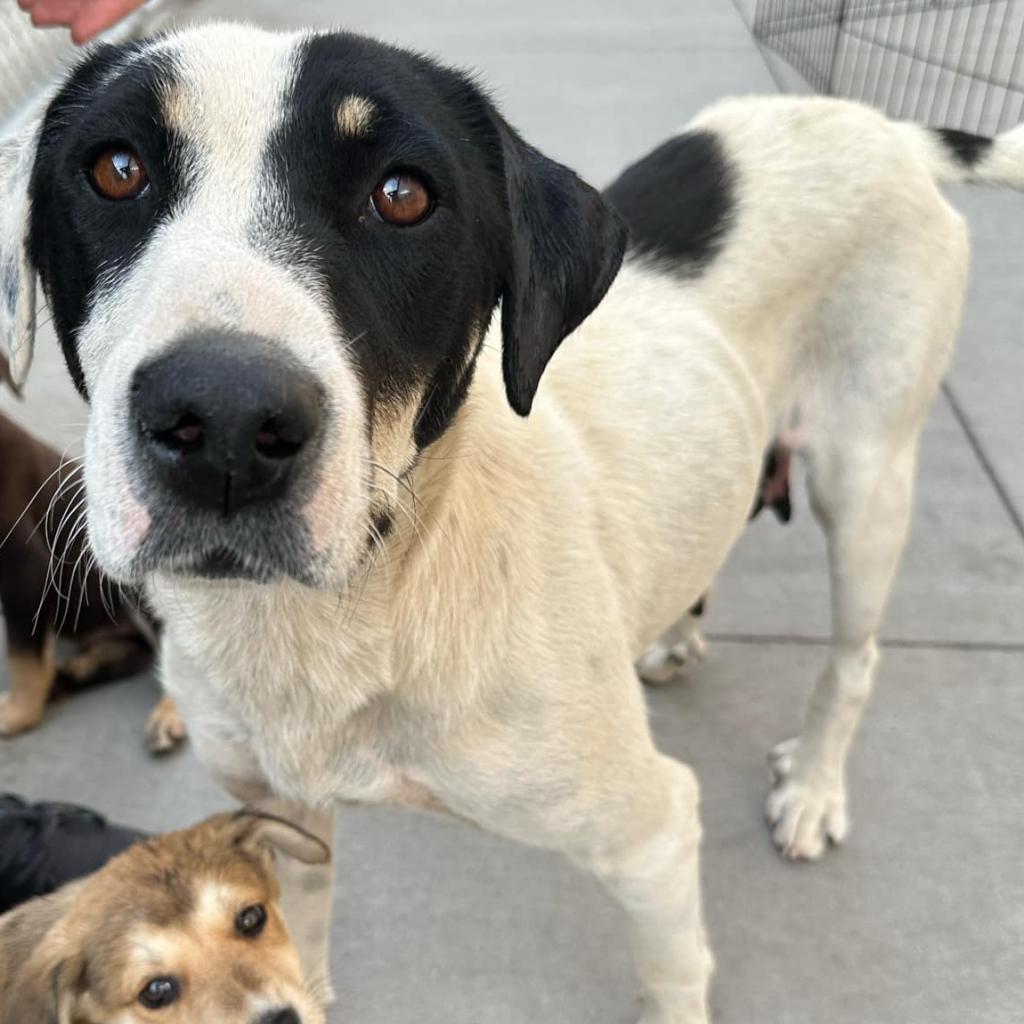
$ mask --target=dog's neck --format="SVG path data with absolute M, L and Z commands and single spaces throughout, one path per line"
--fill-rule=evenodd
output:
M 293 685 L 342 710 L 341 704 L 356 709 L 394 688 L 399 678 L 417 670 L 408 664 L 473 656 L 471 650 L 413 651 L 414 637 L 425 635 L 415 622 L 424 618 L 423 600 L 430 602 L 429 614 L 443 615 L 464 603 L 466 593 L 498 586 L 499 578 L 491 562 L 500 556 L 502 527 L 494 515 L 515 515 L 507 477 L 495 468 L 530 450 L 517 433 L 532 429 L 506 407 L 493 367 L 481 367 L 471 392 L 448 431 L 421 454 L 413 469 L 403 478 L 392 529 L 341 588 L 311 589 L 293 581 L 265 584 L 212 582 L 161 576 L 151 580 L 148 589 L 156 609 L 167 621 L 167 638 L 181 649 L 198 672 L 219 677 L 244 705 L 255 700 L 255 690 Z M 514 555 L 501 556 L 514 573 Z

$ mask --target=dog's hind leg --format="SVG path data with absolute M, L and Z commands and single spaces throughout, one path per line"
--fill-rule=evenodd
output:
M 712 966 L 703 923 L 699 862 L 701 834 L 698 783 L 691 768 L 660 753 L 653 744 L 645 705 L 629 659 L 627 643 L 611 643 L 596 631 L 591 671 L 576 692 L 587 697 L 566 714 L 563 702 L 545 703 L 543 690 L 536 691 L 540 700 L 513 726 L 493 721 L 485 742 L 469 743 L 470 757 L 446 762 L 441 787 L 426 783 L 441 803 L 459 815 L 511 838 L 563 852 L 581 867 L 593 873 L 625 912 L 636 968 L 644 990 L 644 1024 L 708 1024 L 707 993 Z
M 828 661 L 810 699 L 801 736 L 777 748 L 772 757 L 775 782 L 766 807 L 776 846 L 787 858 L 813 860 L 848 833 L 845 761 L 871 690 L 878 653 L 876 636 L 909 528 L 919 436 L 955 344 L 966 281 L 968 246 L 964 222 L 927 184 L 902 204 L 880 209 L 872 237 L 886 240 L 847 267 L 822 304 L 802 391 L 801 454 L 807 458 L 812 508 L 827 537 L 833 636 Z
M 20 636 L 8 620 L 8 648 L 9 692 L 0 697 L 0 736 L 12 736 L 36 727 L 41 720 L 56 678 L 55 650 L 55 636 L 47 630 L 43 636 Z
M 677 682 L 683 678 L 690 667 L 704 658 L 707 650 L 707 644 L 702 633 L 701 626 L 707 600 L 705 594 L 679 622 L 674 625 L 652 644 L 637 663 L 637 672 L 644 683 L 653 686 L 663 686 Z
M 845 768 L 847 755 L 871 691 L 877 656 L 876 634 L 908 531 L 916 454 L 916 436 L 896 452 L 869 445 L 854 453 L 841 448 L 841 440 L 832 451 L 818 451 L 812 459 L 811 476 L 812 506 L 827 535 L 832 599 L 833 637 L 828 662 L 812 694 L 800 737 L 777 746 L 771 758 L 775 783 L 767 802 L 767 814 L 776 846 L 784 856 L 796 860 L 817 860 L 829 841 L 838 843 L 845 837 L 848 826 Z

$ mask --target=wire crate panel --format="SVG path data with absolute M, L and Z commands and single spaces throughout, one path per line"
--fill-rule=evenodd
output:
M 890 116 L 990 135 L 1024 120 L 1024 0 L 758 0 L 754 23 L 754 36 L 793 66 L 811 86 L 822 93 L 862 100 L 885 110 Z
M 54 84 L 81 55 L 81 51 L 72 45 L 69 32 L 62 29 L 39 29 L 33 27 L 27 14 L 12 0 L 0 0 L 0 140 L 14 133 L 40 110 Z M 187 6 L 180 3 L 172 4 L 169 11 L 164 5 L 164 0 L 148 0 L 144 7 L 105 33 L 101 38 L 113 42 L 155 30 L 175 7 Z

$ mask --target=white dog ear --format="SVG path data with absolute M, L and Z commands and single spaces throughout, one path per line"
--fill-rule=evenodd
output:
M 31 365 L 36 329 L 36 277 L 28 255 L 30 212 L 29 186 L 39 126 L 32 126 L 16 140 L 0 142 L 0 352 L 6 356 L 9 367 L 9 382 L 16 391 L 23 385 Z

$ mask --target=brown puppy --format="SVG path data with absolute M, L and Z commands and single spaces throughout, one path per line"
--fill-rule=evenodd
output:
M 244 811 L 218 815 L 191 829 L 140 842 L 89 877 L 44 898 L 32 900 L 0 918 L 0 1024 L 137 1024 L 158 1019 L 164 1024 L 322 1024 L 324 1018 L 313 994 L 304 987 L 299 961 L 280 910 L 274 867 L 275 851 L 304 864 L 326 864 L 330 850 L 315 837 L 280 819 Z
M 152 662 L 154 631 L 92 567 L 76 512 L 82 486 L 77 478 L 77 463 L 63 461 L 61 455 L 0 413 L 0 605 L 6 625 L 10 692 L 0 698 L 0 736 L 11 736 L 38 725 L 58 677 L 71 687 L 134 674 L 146 669 Z M 146 731 L 152 750 L 170 750 L 185 734 L 172 702 L 163 700 L 152 716 Z M 57 638 L 72 640 L 77 648 L 77 655 L 58 665 L 54 656 Z M 0 379 L 10 382 L 6 360 L 0 358 Z

